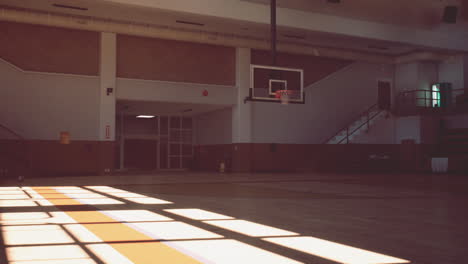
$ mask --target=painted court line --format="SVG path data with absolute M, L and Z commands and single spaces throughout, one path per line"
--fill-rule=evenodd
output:
M 147 210 L 138 209 L 132 210 L 105 210 L 103 206 L 107 204 L 124 204 L 124 203 L 79 187 L 71 186 L 61 187 L 26 187 L 22 188 L 33 198 L 28 200 L 16 199 L 0 199 L 0 206 L 36 206 L 35 201 L 43 206 L 81 205 L 82 211 L 40 212 L 8 213 L 0 213 L 0 221 L 5 242 L 9 264 L 93 264 L 97 263 L 78 245 L 68 245 L 75 243 L 70 234 L 81 243 L 89 243 L 85 247 L 107 264 L 145 264 L 162 263 L 166 264 L 217 263 L 247 263 L 296 264 L 301 263 L 275 253 L 231 239 L 226 239 L 220 235 Z M 388 264 L 409 263 L 409 261 L 362 249 L 288 231 L 195 208 L 188 209 L 163 209 L 167 212 L 252 237 L 256 237 L 265 241 L 339 263 L 352 264 Z M 165 204 L 170 202 L 105 186 L 97 186 L 91 189 L 127 200 L 136 199 L 147 199 L 149 204 Z M 5 192 L 4 196 L 14 198 L 21 189 L 0 189 L 0 196 Z
M 189 264 L 194 263 L 201 263 L 196 260 L 184 254 L 161 242 L 152 242 L 154 239 L 124 224 L 116 222 L 118 221 L 97 211 L 87 211 L 81 212 L 65 211 L 65 213 L 78 222 L 106 222 L 106 224 L 81 224 L 83 226 L 104 242 L 114 242 L 118 241 L 123 243 L 112 243 L 107 244 L 134 263 L 143 264 L 151 264 L 155 263 L 155 256 L 157 256 L 157 261 L 161 263 L 185 263 Z M 33 188 L 37 193 L 44 196 L 44 198 L 51 197 L 55 198 L 50 202 L 55 205 L 81 205 L 83 204 L 52 188 Z M 145 243 L 140 242 L 136 243 L 125 243 L 127 241 L 149 241 Z

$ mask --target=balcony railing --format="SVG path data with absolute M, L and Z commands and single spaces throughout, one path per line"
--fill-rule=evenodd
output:
M 396 98 L 395 107 L 393 112 L 399 115 L 415 115 L 435 113 L 445 113 L 468 112 L 468 98 L 465 89 L 455 89 L 451 90 L 445 91 L 419 90 L 403 91 Z

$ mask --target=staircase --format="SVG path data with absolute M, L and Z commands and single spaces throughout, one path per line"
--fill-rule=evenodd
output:
M 5 180 L 12 179 L 16 178 L 20 176 L 25 177 L 30 175 L 31 169 L 28 157 L 28 142 L 20 135 L 11 130 L 5 126 L 0 124 L 0 182 Z
M 335 135 L 327 140 L 325 144 L 347 144 L 352 143 L 353 139 L 363 133 L 367 132 L 375 123 L 384 118 L 388 116 L 388 111 L 380 109 L 376 103 L 370 107 L 365 111 L 358 116 L 354 121 L 338 131 Z

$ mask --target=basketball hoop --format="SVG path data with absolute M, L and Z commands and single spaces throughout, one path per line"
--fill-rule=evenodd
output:
M 294 92 L 295 91 L 289 90 L 277 90 L 275 93 L 275 97 L 280 99 L 281 104 L 287 105 L 288 103 L 289 105 L 289 101 Z

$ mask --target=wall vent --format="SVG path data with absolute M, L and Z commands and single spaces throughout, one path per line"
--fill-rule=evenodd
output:
M 54 7 L 62 8 L 71 9 L 83 11 L 87 11 L 89 9 L 87 8 L 82 7 L 74 6 L 59 4 L 53 4 Z
M 195 22 L 186 21 L 180 20 L 176 20 L 176 23 L 185 24 L 199 26 L 204 26 L 204 24 Z
M 305 36 L 301 35 L 284 34 L 283 34 L 284 37 L 294 39 L 298 39 L 305 40 L 306 38 Z

